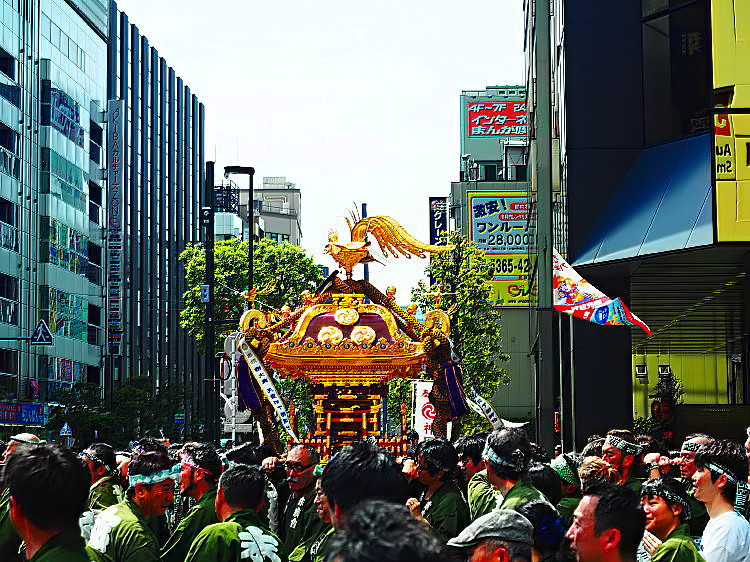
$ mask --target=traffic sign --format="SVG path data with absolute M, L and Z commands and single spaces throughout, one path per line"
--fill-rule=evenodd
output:
M 40 319 L 30 339 L 30 345 L 34 345 L 49 346 L 53 345 L 53 337 L 46 323 L 43 319 Z
M 185 422 L 185 414 L 183 413 L 176 413 L 174 416 L 174 423 L 177 424 L 184 424 Z
M 60 431 L 59 435 L 65 437 L 72 437 L 73 433 L 71 428 L 67 422 L 66 421 Z
M 201 302 L 206 303 L 210 302 L 210 286 L 207 284 L 202 284 L 201 287 Z

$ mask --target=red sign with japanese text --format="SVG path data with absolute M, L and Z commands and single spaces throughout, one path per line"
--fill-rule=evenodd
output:
M 468 129 L 467 133 L 469 137 L 525 137 L 527 133 L 527 120 L 526 103 L 522 101 L 508 101 L 504 102 L 467 102 L 468 117 L 467 122 Z

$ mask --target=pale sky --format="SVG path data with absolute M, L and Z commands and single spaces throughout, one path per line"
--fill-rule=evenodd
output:
M 342 241 L 350 240 L 343 218 L 355 203 L 367 202 L 369 215 L 391 215 L 421 241 L 428 238 L 428 196 L 448 196 L 451 182 L 458 179 L 460 157 L 459 96 L 462 90 L 481 89 L 489 85 L 524 84 L 522 0 L 384 0 L 366 3 L 358 0 L 268 0 L 264 1 L 120 0 L 118 5 L 206 106 L 206 158 L 217 162 L 217 181 L 225 165 L 236 164 L 255 167 L 257 187 L 265 176 L 284 176 L 302 190 L 302 244 L 318 263 L 334 268 L 335 263 L 322 252 L 330 228 L 338 230 Z M 423 276 L 426 259 L 389 259 L 386 266 L 370 265 L 370 280 L 382 290 L 396 284 L 398 303 L 409 303 L 410 290 Z M 357 268 L 354 277 L 362 277 L 362 267 Z

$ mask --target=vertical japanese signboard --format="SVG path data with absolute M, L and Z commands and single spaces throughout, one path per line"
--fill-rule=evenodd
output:
M 106 247 L 107 257 L 107 346 L 109 355 L 122 355 L 123 307 L 123 191 L 125 182 L 124 133 L 124 100 L 109 100 L 108 105 L 107 132 L 107 243 Z
M 526 103 L 522 101 L 484 102 L 468 101 L 467 106 L 468 117 L 467 122 L 468 130 L 466 134 L 470 137 L 525 137 L 527 133 L 527 120 Z
M 434 437 L 432 426 L 436 415 L 434 405 L 430 402 L 429 395 L 433 385 L 433 381 L 427 381 L 417 380 L 412 382 L 413 402 L 414 406 L 413 425 L 414 429 L 419 435 L 420 441 Z
M 528 250 L 531 233 L 529 229 L 529 198 L 526 192 L 511 191 L 507 192 L 468 192 L 468 207 L 471 213 L 469 238 L 496 263 L 495 273 L 492 283 L 492 300 L 498 307 L 529 307 L 529 277 L 534 266 Z
M 447 201 L 447 197 L 429 197 L 429 226 L 430 230 L 429 239 L 429 243 L 434 245 L 440 243 L 440 236 L 447 231 L 448 226 Z
M 429 243 L 435 245 L 440 244 L 440 236 L 448 231 L 447 197 L 429 197 Z M 430 285 L 434 284 L 434 278 L 430 275 Z M 432 260 L 432 254 L 429 259 Z

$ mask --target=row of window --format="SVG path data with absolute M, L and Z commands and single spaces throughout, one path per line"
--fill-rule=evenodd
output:
M 278 233 L 266 232 L 264 237 L 272 240 L 276 242 L 287 242 L 291 239 L 289 234 Z
M 82 49 L 64 32 L 44 14 L 42 14 L 42 35 L 51 42 L 51 44 L 59 49 L 63 55 L 73 62 L 77 67 L 86 72 L 88 64 L 88 54 Z

